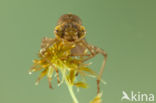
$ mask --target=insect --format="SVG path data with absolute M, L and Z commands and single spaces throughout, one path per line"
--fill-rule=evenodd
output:
M 100 90 L 100 84 L 101 78 L 103 73 L 107 58 L 107 53 L 103 50 L 102 49 L 95 46 L 87 43 L 86 38 L 85 40 L 86 32 L 85 28 L 82 24 L 82 23 L 81 19 L 77 16 L 73 14 L 65 14 L 60 17 L 56 26 L 54 30 L 55 38 L 51 38 L 45 37 L 42 39 L 41 48 L 39 55 L 40 59 L 42 60 L 34 60 L 34 65 L 30 73 L 33 71 L 37 71 L 41 69 L 41 68 L 45 68 L 40 77 L 38 78 L 37 83 L 38 83 L 41 78 L 46 75 L 48 75 L 49 87 L 52 88 L 51 81 L 51 75 L 53 71 L 56 71 L 56 74 L 58 83 L 60 83 L 59 74 L 59 72 L 57 68 L 70 68 L 69 71 L 70 71 L 69 76 L 64 76 L 66 82 L 69 87 L 70 87 L 70 84 L 82 87 L 86 87 L 85 86 L 82 82 L 76 83 L 73 82 L 75 77 L 81 73 L 83 74 L 82 71 L 87 71 L 93 74 L 91 70 L 84 67 L 86 61 L 90 60 L 98 54 L 102 54 L 103 57 L 104 55 L 104 61 L 103 59 L 102 65 L 98 74 L 96 77 L 97 79 L 97 94 L 99 94 Z M 71 97 L 73 97 L 75 101 L 77 101 L 74 96 Z M 42 67 L 37 66 L 39 63 Z M 70 81 L 67 77 L 71 78 Z M 64 69 L 61 69 L 61 71 L 64 71 Z M 63 72 L 61 73 L 63 74 L 67 74 Z

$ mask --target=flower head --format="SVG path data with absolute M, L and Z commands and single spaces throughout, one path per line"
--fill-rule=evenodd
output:
M 72 57 L 71 54 L 71 49 L 75 47 L 75 45 L 73 44 L 58 41 L 51 46 L 47 48 L 44 52 L 45 53 L 40 53 L 38 54 L 39 58 L 38 60 L 33 60 L 34 63 L 32 67 L 29 72 L 29 74 L 33 73 L 31 72 L 42 71 L 35 84 L 37 85 L 41 79 L 45 76 L 47 76 L 49 83 L 49 87 L 52 88 L 51 82 L 53 75 L 54 71 L 56 71 L 57 78 L 58 84 L 59 85 L 65 81 L 65 82 L 68 87 L 70 93 L 75 103 L 78 103 L 78 101 L 75 96 L 73 90 L 73 86 L 78 87 L 79 89 L 79 87 L 83 88 L 87 88 L 87 84 L 81 80 L 79 81 L 76 80 L 78 74 L 82 76 L 82 77 L 89 76 L 89 75 L 96 76 L 96 74 L 94 71 L 87 67 L 87 65 L 83 63 L 83 58 L 76 57 Z M 60 72 L 62 76 L 62 80 L 60 83 L 59 74 L 58 72 Z

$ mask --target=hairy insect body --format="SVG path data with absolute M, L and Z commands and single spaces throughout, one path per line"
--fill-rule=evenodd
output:
M 72 55 L 75 56 L 73 55 L 77 56 L 81 56 L 86 55 L 88 50 L 84 47 L 82 43 L 80 43 L 76 45 L 71 51 L 71 55 Z
M 72 43 L 76 45 L 75 48 L 74 47 L 71 51 L 71 55 L 74 56 L 83 56 L 85 54 L 86 48 L 82 43 L 81 41 L 84 40 L 86 33 L 85 29 L 82 25 L 82 23 L 79 17 L 75 15 L 71 14 L 66 14 L 62 16 L 61 16 L 58 22 L 58 25 L 56 27 L 54 32 L 57 38 L 60 40 Z

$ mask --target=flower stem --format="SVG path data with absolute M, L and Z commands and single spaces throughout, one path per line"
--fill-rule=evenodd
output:
M 73 88 L 72 84 L 70 84 L 66 77 L 66 75 L 65 71 L 61 74 L 63 74 L 64 79 L 66 83 L 71 96 L 74 101 L 74 103 L 79 103 L 73 91 L 73 90 L 72 86 Z

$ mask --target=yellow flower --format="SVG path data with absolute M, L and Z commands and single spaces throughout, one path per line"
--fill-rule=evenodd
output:
M 70 93 L 74 101 L 74 103 L 78 103 L 78 101 L 75 96 L 73 90 L 73 86 L 85 88 L 87 88 L 87 84 L 81 81 L 77 81 L 76 83 L 77 74 L 79 74 L 83 77 L 90 75 L 96 75 L 94 71 L 93 71 L 87 67 L 86 68 L 86 64 L 82 63 L 83 59 L 84 58 L 73 58 L 71 55 L 71 49 L 75 47 L 75 45 L 66 43 L 65 45 L 65 42 L 57 42 L 53 44 L 53 45 L 46 49 L 46 50 L 44 53 L 44 54 L 39 53 L 38 56 L 39 56 L 39 60 L 33 60 L 34 63 L 32 67 L 29 72 L 30 75 L 33 72 L 39 71 L 42 70 L 42 71 L 35 84 L 37 85 L 41 79 L 45 76 L 47 76 L 49 83 L 49 87 L 52 88 L 51 82 L 53 75 L 54 71 L 56 71 L 58 84 L 59 86 L 64 80 L 67 85 Z M 62 77 L 62 81 L 60 83 L 59 80 L 59 73 L 57 72 L 61 72 Z M 96 102 L 93 102 L 93 103 L 97 103 Z M 100 103 L 101 102 L 97 102 L 98 103 Z

